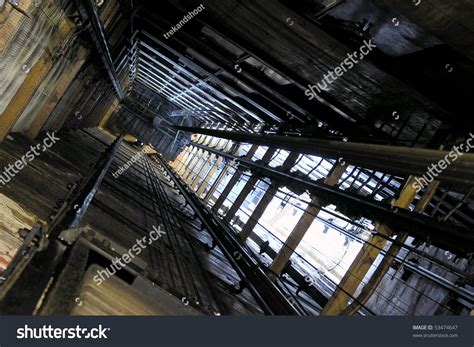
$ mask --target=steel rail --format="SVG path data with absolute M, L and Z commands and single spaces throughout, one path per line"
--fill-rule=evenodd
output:
M 312 192 L 317 196 L 321 196 L 337 204 L 342 204 L 350 209 L 352 205 L 355 212 L 362 213 L 364 216 L 381 220 L 388 225 L 394 226 L 397 231 L 404 231 L 409 234 L 441 248 L 463 256 L 468 256 L 474 252 L 474 235 L 473 231 L 467 228 L 450 224 L 446 222 L 442 222 L 421 214 L 402 209 L 394 210 L 390 205 L 381 203 L 369 198 L 326 185 L 322 183 L 305 178 L 298 177 L 289 173 L 281 172 L 278 168 L 262 165 L 256 162 L 214 149 L 208 147 L 194 142 L 193 146 L 207 151 L 237 162 L 243 167 L 259 172 L 263 175 L 271 178 L 288 182 L 292 184 L 299 184 Z
M 124 94 L 121 88 L 117 73 L 114 64 L 108 45 L 105 33 L 94 1 L 92 0 L 76 0 L 80 15 L 84 22 L 85 23 L 90 23 L 89 30 L 93 41 L 105 66 L 107 73 L 120 101 L 124 99 Z
M 197 307 L 202 308 L 201 304 L 206 303 L 209 307 L 212 314 L 218 312 L 217 307 L 211 293 L 206 285 L 200 287 L 203 289 L 200 291 L 196 283 L 208 284 L 208 280 L 205 272 L 201 266 L 197 266 L 199 263 L 198 257 L 194 249 L 191 244 L 191 241 L 180 220 L 176 216 L 176 212 L 171 209 L 172 204 L 164 189 L 163 184 L 157 175 L 148 158 L 143 158 L 143 160 L 149 176 L 155 187 L 155 194 L 157 194 L 162 202 L 160 207 L 175 230 L 174 238 L 182 254 L 186 248 L 193 256 L 195 260 L 192 265 L 193 271 L 190 271 L 190 268 L 185 267 L 186 273 L 187 271 L 194 297 Z M 180 231 L 179 236 L 183 238 L 187 243 L 180 242 L 177 236 L 177 231 Z M 205 298 L 201 297 L 201 293 L 204 294 Z M 185 255 L 182 257 L 186 259 Z
M 251 254 L 221 220 L 217 219 L 198 199 L 189 193 L 185 186 L 175 175 L 163 160 L 158 156 L 154 156 L 159 164 L 165 171 L 174 183 L 190 206 L 206 228 L 227 259 L 260 305 L 265 313 L 273 315 L 299 315 L 299 313 L 283 294 L 268 277 L 265 272 Z
M 22 254 L 17 253 L 15 257 L 24 259 L 10 263 L 24 266 L 21 271 L 15 272 L 7 278 L 0 291 L 0 314 L 24 314 L 29 315 L 33 314 L 40 299 L 46 289 L 51 278 L 64 261 L 69 247 L 58 239 L 61 231 L 78 227 L 100 186 L 123 140 L 123 136 L 119 136 L 102 155 L 95 167 L 79 186 L 73 184 L 68 195 L 53 218 L 51 224 L 45 228 L 43 234 L 48 238 L 48 242 L 43 242 L 43 246 L 37 247 L 29 252 Z

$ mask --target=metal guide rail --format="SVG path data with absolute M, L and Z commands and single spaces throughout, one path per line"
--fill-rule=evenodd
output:
M 164 161 L 159 156 L 155 156 L 160 165 L 171 179 L 192 209 L 211 235 L 216 244 L 221 250 L 241 279 L 243 284 L 249 289 L 266 314 L 275 315 L 297 315 L 301 314 L 300 312 L 270 279 L 254 258 L 251 253 L 237 238 L 228 228 L 225 224 L 211 213 L 194 195 L 189 193 L 184 184 L 174 174 Z
M 0 288 L 0 314 L 33 314 L 37 310 L 53 280 L 65 265 L 70 249 L 67 244 L 61 242 L 59 238 L 62 232 L 66 230 L 78 228 L 94 196 L 97 192 L 123 140 L 122 135 L 109 146 L 88 176 L 80 184 L 72 184 L 68 194 L 51 216 L 51 224 L 45 226 L 39 225 L 29 232 L 35 237 L 26 237 L 23 248 L 17 254 L 7 270 L 6 280 Z
M 165 285 L 165 289 L 172 292 L 185 302 L 200 310 L 210 314 L 218 314 L 219 310 L 209 289 L 210 285 L 206 272 L 200 262 L 193 245 L 181 221 L 177 216 L 169 197 L 166 192 L 162 180 L 156 171 L 155 163 L 151 162 L 145 155 L 140 162 L 145 174 L 148 195 L 152 203 L 152 208 L 156 217 L 163 225 L 166 234 L 164 238 L 165 243 L 159 244 L 154 250 L 157 260 L 151 266 L 155 272 L 162 275 L 160 279 Z

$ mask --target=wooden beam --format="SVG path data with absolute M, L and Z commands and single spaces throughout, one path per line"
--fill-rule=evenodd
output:
M 53 51 L 67 36 L 73 28 L 73 23 L 68 19 L 64 19 L 59 23 L 56 31 L 54 31 L 49 40 L 49 44 L 42 54 L 30 70 L 27 76 L 10 101 L 2 114 L 0 118 L 0 143 L 4 140 L 19 118 L 26 107 L 27 104 L 31 98 L 40 86 L 43 80 L 47 75 L 53 64 Z
M 258 223 L 259 220 L 263 215 L 268 206 L 271 202 L 277 193 L 280 186 L 278 182 L 272 182 L 265 193 L 256 206 L 247 222 L 244 226 L 238 236 L 244 241 L 250 236 L 254 228 Z M 288 155 L 283 164 L 281 168 L 282 171 L 286 172 L 293 167 L 300 155 L 301 154 L 293 152 Z
M 355 300 L 341 312 L 341 315 L 352 315 L 357 313 L 367 302 L 376 290 L 378 286 L 388 271 L 391 265 L 409 236 L 408 234 L 403 232 L 399 232 L 376 269 L 372 274 L 370 278 L 361 291 L 356 300 Z M 415 206 L 415 212 L 423 213 L 439 187 L 439 181 L 433 181 L 428 187 L 421 198 Z
M 107 122 L 114 112 L 119 105 L 119 103 L 117 99 L 115 99 L 108 108 L 101 120 L 98 126 L 100 129 L 104 128 Z
M 261 176 L 253 174 L 248 179 L 235 201 L 233 203 L 231 207 L 225 215 L 225 219 L 230 222 L 240 208 L 243 203 L 254 187 L 257 183 Z M 276 148 L 269 147 L 266 151 L 261 161 L 263 165 L 267 165 L 271 160 L 276 151 Z
M 193 171 L 197 165 L 201 158 L 204 154 L 205 153 L 204 150 L 200 149 L 198 149 L 195 155 L 188 166 L 187 166 L 185 171 L 182 176 L 183 180 L 186 182 L 188 182 L 189 177 L 193 174 Z
M 221 194 L 212 208 L 217 212 L 225 201 L 227 197 L 235 185 L 240 179 L 244 171 L 243 169 L 239 168 L 234 172 L 234 173 Z M 257 145 L 252 145 L 247 154 L 245 155 L 245 159 L 252 159 L 259 146 Z
M 203 151 L 202 155 L 201 155 L 196 164 L 194 171 L 189 175 L 188 180 L 188 184 L 193 190 L 193 186 L 200 178 L 204 171 L 203 170 L 210 159 L 210 153 L 206 151 Z
M 69 87 L 86 60 L 89 53 L 89 51 L 81 46 L 79 47 L 76 55 L 67 68 L 63 71 L 58 83 L 37 115 L 27 130 L 26 135 L 31 139 L 35 139 L 39 133 L 57 104 L 63 96 L 66 91 Z
M 184 148 L 173 161 L 169 163 L 170 167 L 171 167 L 175 170 L 177 166 L 181 161 L 186 154 L 188 154 L 189 147 L 188 146 Z
M 313 197 L 301 217 L 283 245 L 269 268 L 271 277 L 275 278 L 280 275 L 283 270 L 290 259 L 292 255 L 311 226 L 314 220 L 321 210 L 319 201 L 317 197 Z M 332 186 L 336 185 L 347 167 L 339 163 L 338 162 L 333 168 L 325 180 L 325 183 Z
M 214 158 L 218 157 L 217 159 L 208 172 L 197 190 L 197 194 L 200 198 L 208 185 L 211 179 L 214 175 L 221 164 L 223 160 L 223 158 L 219 156 L 215 155 Z M 223 177 L 226 177 L 221 172 L 214 183 L 210 188 L 209 192 L 212 196 L 217 187 L 220 183 Z M 234 144 L 231 140 L 224 144 L 222 144 L 224 152 L 229 152 Z M 208 199 L 209 194 L 208 193 L 204 199 L 204 201 L 207 203 L 209 199 Z M 228 164 L 226 167 L 222 169 L 227 171 Z M 226 141 L 222 139 L 220 142 Z M 235 150 L 238 151 L 238 148 Z
M 0 23 L 2 23 L 0 26 L 0 53 L 3 53 L 3 49 L 8 45 L 12 38 L 15 34 L 19 26 L 22 25 L 25 20 L 29 20 L 23 14 L 13 8 L 9 2 L 5 2 L 3 11 L 0 12 Z M 20 8 L 26 12 L 30 12 L 30 11 L 33 6 L 33 1 L 30 1 L 29 4 L 25 4 L 25 2 L 19 4 Z
M 348 303 L 352 298 L 383 248 L 387 242 L 386 238 L 379 236 L 375 234 L 366 241 L 344 276 L 340 282 L 338 287 L 331 297 L 321 313 L 321 315 L 338 315 L 345 309 Z M 401 208 L 407 208 L 415 198 L 417 193 L 413 185 L 414 179 L 412 176 L 407 182 L 394 206 Z M 378 234 L 385 236 L 391 236 L 392 230 L 382 223 L 376 222 L 376 230 Z
M 183 163 L 183 167 L 180 169 L 179 173 L 183 179 L 184 181 L 184 177 L 187 173 L 188 168 L 189 166 L 194 160 L 197 154 L 199 149 L 197 147 L 193 147 L 185 163 Z

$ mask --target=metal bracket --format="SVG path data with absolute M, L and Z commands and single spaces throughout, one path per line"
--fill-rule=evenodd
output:
M 68 245 L 72 245 L 83 233 L 86 234 L 90 234 L 90 230 L 87 230 L 87 228 L 71 228 L 69 229 L 63 230 L 58 237 L 58 239 L 62 241 Z

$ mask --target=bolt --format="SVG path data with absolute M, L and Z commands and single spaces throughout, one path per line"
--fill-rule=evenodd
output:
M 24 64 L 21 69 L 22 69 L 22 71 L 26 74 L 28 74 L 30 71 L 30 69 L 27 64 Z
M 240 73 L 242 70 L 239 64 L 237 64 L 234 66 L 234 70 L 235 69 L 237 73 Z
M 393 19 L 392 17 L 392 22 L 397 28 L 400 24 L 400 21 L 395 17 Z

